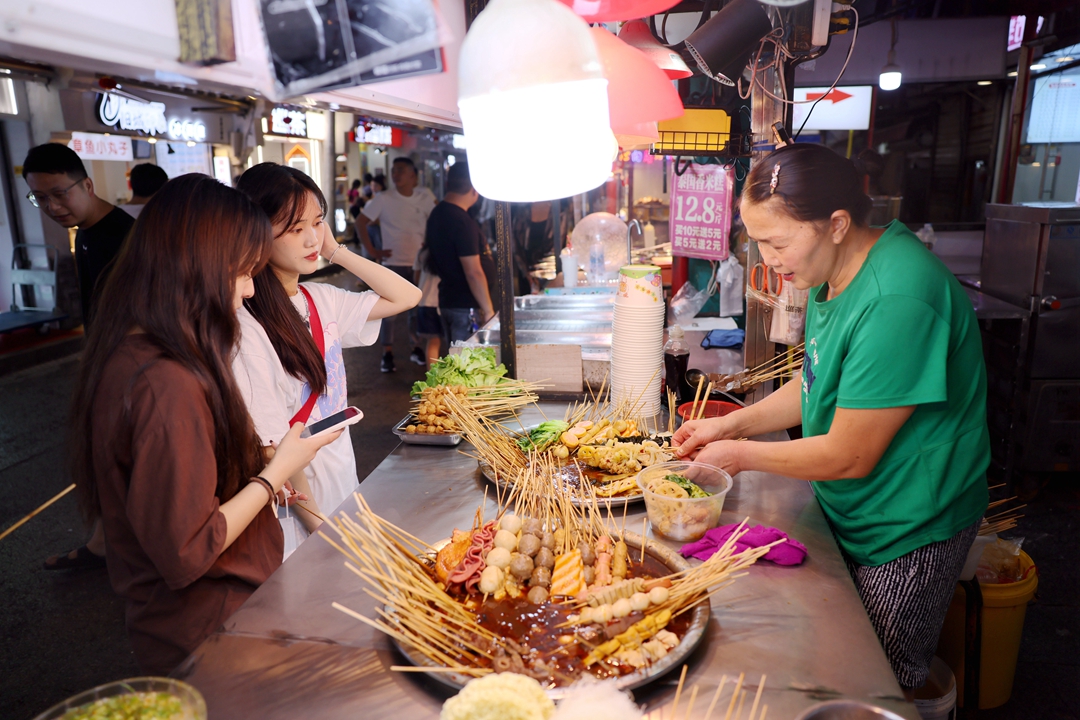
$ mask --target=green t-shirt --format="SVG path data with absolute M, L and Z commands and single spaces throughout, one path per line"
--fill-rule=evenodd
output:
M 836 408 L 871 409 L 916 405 L 915 411 L 899 431 L 874 470 L 866 478 L 813 482 L 814 491 L 844 550 L 860 565 L 878 566 L 928 544 L 947 539 L 975 522 L 987 509 L 988 491 L 985 476 L 990 454 L 986 417 L 986 377 L 980 336 L 972 304 L 954 276 L 904 225 L 894 220 L 876 242 L 854 279 L 840 295 L 829 300 L 827 284 L 811 290 L 807 309 L 806 352 L 802 377 L 802 422 L 805 437 L 828 434 Z

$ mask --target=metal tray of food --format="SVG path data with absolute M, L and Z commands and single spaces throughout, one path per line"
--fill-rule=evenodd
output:
M 407 444 L 442 446 L 452 447 L 460 444 L 463 438 L 461 434 L 457 433 L 424 434 L 407 432 L 405 427 L 416 422 L 415 418 L 410 414 L 392 428 L 392 432 Z
M 690 623 L 679 644 L 659 661 L 618 678 L 616 682 L 619 689 L 628 690 L 640 687 L 681 666 L 704 639 L 711 613 L 711 604 L 707 598 L 693 607 Z M 672 573 L 688 570 L 691 566 L 676 551 L 648 539 L 644 539 L 646 552 L 669 568 Z M 441 667 L 430 659 L 391 636 L 391 642 L 408 662 L 417 667 Z M 429 678 L 456 690 L 460 689 L 475 676 L 460 673 L 443 672 L 425 673 Z M 623 537 L 628 546 L 640 550 L 643 537 L 627 530 Z M 545 690 L 552 699 L 559 699 L 565 695 L 568 687 L 556 687 Z M 445 544 L 445 540 L 431 546 L 437 548 Z M 388 613 L 393 611 L 387 607 Z
M 632 494 L 610 497 L 596 496 L 596 502 L 599 507 L 621 508 L 632 503 L 643 501 L 645 495 L 637 488 L 633 488 Z M 495 484 L 502 490 L 509 490 L 510 484 L 503 476 L 497 479 L 492 467 L 482 459 L 478 463 L 481 474 L 489 481 Z M 591 505 L 593 499 L 582 497 L 576 494 L 570 501 L 574 506 Z

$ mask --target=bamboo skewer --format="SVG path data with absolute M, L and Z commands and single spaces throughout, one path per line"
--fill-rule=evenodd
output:
M 690 418 L 691 420 L 695 418 L 695 413 L 700 395 L 705 382 L 705 375 L 700 375 L 693 403 L 691 404 Z
M 38 514 L 73 490 L 77 485 L 72 484 L 44 503 L 27 515 L 9 527 L 0 534 L 0 540 L 6 537 Z

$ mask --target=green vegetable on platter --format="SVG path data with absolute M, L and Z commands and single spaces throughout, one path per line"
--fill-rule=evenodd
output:
M 676 474 L 667 474 L 664 479 L 682 487 L 688 494 L 690 498 L 701 498 L 710 497 L 713 493 L 704 490 L 684 476 Z
M 508 372 L 504 364 L 496 363 L 496 353 L 494 348 L 463 348 L 459 354 L 446 356 L 434 362 L 428 371 L 424 381 L 417 381 L 412 388 L 412 395 L 419 396 L 424 389 L 445 385 L 463 385 L 467 387 L 493 386 L 498 384 Z
M 541 452 L 558 440 L 561 435 L 570 427 L 569 423 L 557 420 L 550 420 L 542 423 L 532 430 L 526 435 L 519 438 L 517 442 L 522 451 L 527 453 L 533 451 Z

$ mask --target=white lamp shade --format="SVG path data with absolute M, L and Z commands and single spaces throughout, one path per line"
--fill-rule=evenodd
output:
M 884 67 L 879 76 L 879 86 L 881 90 L 890 91 L 899 88 L 902 82 L 902 72 L 898 66 L 892 65 Z
M 608 179 L 611 168 L 611 136 L 606 80 L 597 50 L 586 23 L 558 0 L 492 0 L 475 20 L 462 45 L 459 61 L 459 108 L 467 144 L 472 184 L 481 195 L 495 200 L 515 202 L 541 201 L 565 197 L 593 189 Z

